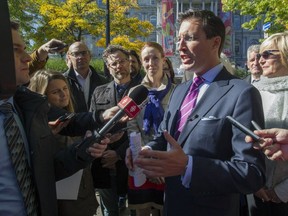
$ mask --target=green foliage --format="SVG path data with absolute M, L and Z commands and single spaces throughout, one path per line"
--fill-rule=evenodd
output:
M 253 16 L 252 19 L 245 23 L 244 23 L 242 27 L 250 30 L 254 29 L 259 22 L 263 21 L 263 23 L 270 22 L 272 23 L 272 27 L 266 33 L 274 33 L 283 31 L 288 29 L 288 14 L 287 12 L 288 8 L 288 4 L 287 0 L 222 0 L 223 8 L 224 11 L 232 11 L 234 12 L 239 11 L 241 15 L 249 15 Z
M 49 69 L 60 72 L 64 72 L 68 69 L 65 61 L 65 58 L 49 58 L 45 66 L 46 69 Z
M 104 73 L 104 61 L 101 59 L 93 59 L 90 63 L 90 65 L 94 67 L 96 71 L 100 73 Z
M 52 57 L 54 58 L 49 58 L 45 67 L 47 69 L 49 69 L 60 72 L 64 72 L 68 70 L 67 66 L 65 62 L 65 58 L 63 57 Z M 96 71 L 100 73 L 101 74 L 103 74 L 104 68 L 104 63 L 102 59 L 92 59 L 90 63 L 90 65 L 94 67 Z
M 33 50 L 53 38 L 56 38 L 64 41 L 69 44 L 82 40 L 85 35 L 91 35 L 95 37 L 99 37 L 104 42 L 96 45 L 105 47 L 106 30 L 105 32 L 106 20 L 105 7 L 99 7 L 96 0 L 12 0 L 8 0 L 11 17 L 20 21 L 20 25 L 22 28 L 24 39 L 31 44 L 27 44 L 29 50 Z M 127 36 L 129 40 L 128 47 L 138 46 L 139 44 L 135 39 L 139 37 L 147 37 L 153 30 L 153 25 L 148 21 L 142 21 L 135 17 L 127 17 L 126 15 L 129 9 L 138 9 L 139 7 L 136 0 L 110 0 L 110 15 L 111 43 L 113 43 L 113 39 L 121 40 L 127 42 Z
M 246 77 L 248 75 L 247 71 L 243 68 L 236 68 L 235 70 L 235 74 L 234 75 L 242 79 Z

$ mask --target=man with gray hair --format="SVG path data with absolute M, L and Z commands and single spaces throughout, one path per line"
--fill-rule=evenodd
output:
M 262 73 L 262 69 L 260 65 L 259 60 L 258 53 L 259 55 L 260 44 L 256 44 L 258 45 L 251 45 L 247 50 L 247 67 L 250 73 L 244 80 L 252 84 L 252 83 L 257 82 L 260 80 L 260 77 Z

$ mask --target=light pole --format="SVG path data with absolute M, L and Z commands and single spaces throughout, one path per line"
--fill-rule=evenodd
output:
M 110 4 L 109 0 L 106 0 L 106 12 L 105 10 L 106 14 L 106 49 L 109 46 L 110 42 Z M 110 78 L 110 74 L 107 67 L 105 63 L 104 64 L 104 75 L 108 78 Z

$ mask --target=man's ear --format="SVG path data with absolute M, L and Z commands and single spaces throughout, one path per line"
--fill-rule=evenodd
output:
M 221 37 L 219 36 L 217 36 L 214 38 L 213 49 L 216 48 L 219 50 L 221 42 Z

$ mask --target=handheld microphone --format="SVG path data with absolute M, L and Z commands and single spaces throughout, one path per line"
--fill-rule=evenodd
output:
M 118 104 L 118 107 L 121 109 L 98 131 L 100 132 L 94 131 L 94 133 L 101 135 L 99 136 L 104 136 L 125 114 L 129 116 L 130 118 L 134 118 L 140 111 L 141 109 L 139 106 L 144 102 L 148 95 L 148 90 L 145 86 L 141 85 L 139 85 L 133 89 L 128 96 L 123 97 L 121 100 Z
M 99 131 L 95 130 L 93 136 L 88 137 L 86 138 L 80 143 L 76 146 L 77 152 L 77 158 L 78 158 L 84 161 L 92 161 L 96 158 L 94 158 L 86 152 L 87 148 L 88 148 L 94 143 L 98 143 L 102 140 L 101 139 L 107 132 L 111 130 L 114 125 L 126 114 L 131 118 L 134 118 L 140 111 L 142 107 L 140 107 L 147 98 L 148 94 L 148 90 L 145 86 L 141 85 L 139 85 L 133 89 L 128 96 L 125 96 L 118 104 L 118 105 L 120 109 Z

